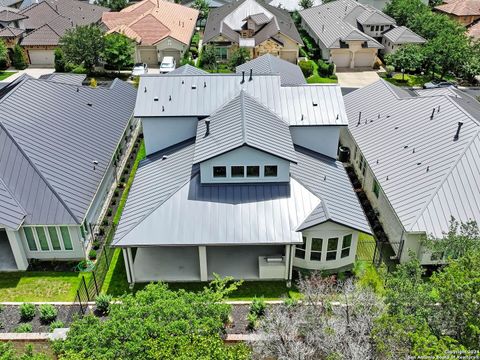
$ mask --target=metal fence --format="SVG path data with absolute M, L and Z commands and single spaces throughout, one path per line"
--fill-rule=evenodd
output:
M 394 249 L 398 249 L 400 244 L 393 244 L 388 241 L 379 241 L 372 237 L 367 238 L 360 238 L 358 242 L 356 257 L 356 261 L 364 261 L 373 263 L 377 267 L 383 264 L 387 266 L 387 269 L 391 270 L 398 261 L 397 256 Z

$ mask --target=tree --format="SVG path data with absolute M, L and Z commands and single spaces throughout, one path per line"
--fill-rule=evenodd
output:
M 192 6 L 192 8 L 196 9 L 200 12 L 199 17 L 200 20 L 206 19 L 208 16 L 210 8 L 209 7 L 209 3 L 205 0 L 195 0 Z
M 20 46 L 21 45 L 16 44 L 13 50 L 12 63 L 15 68 L 19 70 L 22 70 L 28 67 L 28 59 L 24 49 Z
M 415 16 L 419 14 L 431 10 L 420 0 L 390 0 L 385 7 L 384 12 L 388 15 L 392 17 L 396 20 L 398 25 L 403 25 L 407 26 L 410 20 Z
M 128 4 L 128 0 L 96 0 L 95 3 L 97 5 L 109 8 L 114 11 L 119 11 L 125 8 Z
M 393 66 L 397 69 L 402 69 L 402 80 L 405 80 L 404 76 L 407 70 L 415 71 L 421 67 L 424 61 L 424 57 L 423 55 L 421 46 L 413 44 L 404 44 L 393 53 L 387 54 L 385 57 L 386 63 Z
M 0 39 L 0 70 L 8 68 L 10 65 L 10 61 L 8 51 L 8 49 L 4 40 L 2 39 Z
M 13 347 L 12 343 L 8 342 L 0 342 L 0 360 L 48 360 L 52 358 L 44 354 L 38 353 L 33 354 L 33 346 L 30 344 L 26 345 L 23 354 L 20 355 Z
M 116 33 L 112 33 L 105 36 L 104 41 L 105 43 L 102 55 L 103 60 L 105 60 L 106 64 L 111 67 L 119 71 L 123 68 L 132 66 L 134 61 L 135 45 L 133 41 L 124 35 Z
M 200 63 L 202 67 L 208 70 L 214 70 L 217 68 L 216 55 L 216 51 L 214 45 L 206 45 L 202 47 Z
M 87 71 L 92 71 L 94 67 L 98 62 L 104 49 L 104 39 L 102 30 L 98 25 L 92 24 L 91 25 L 81 26 L 68 30 L 60 40 L 60 46 L 67 62 L 77 65 L 83 65 Z
M 202 291 L 195 293 L 183 290 L 175 291 L 169 290 L 166 284 L 151 284 L 134 295 L 128 295 L 123 298 L 121 303 L 112 304 L 107 318 L 101 320 L 91 314 L 72 323 L 66 341 L 54 343 L 54 348 L 62 360 L 85 359 L 128 359 L 132 360 L 167 359 L 182 359 L 245 360 L 249 358 L 249 349 L 244 345 L 228 346 L 224 345 L 221 335 L 232 307 L 223 302 L 224 297 L 239 286 L 240 282 L 230 283 L 231 279 L 217 279 Z
M 313 0 L 299 0 L 298 5 L 303 9 L 307 9 L 312 7 L 314 3 L 313 4 Z
M 259 326 L 258 337 L 252 344 L 254 354 L 258 359 L 273 358 L 281 360 L 294 359 L 343 359 L 362 360 L 373 359 L 373 348 L 370 339 L 370 333 L 374 325 L 374 321 L 383 311 L 383 303 L 369 287 L 357 287 L 352 280 L 338 281 L 333 277 L 323 278 L 316 273 L 309 277 L 301 279 L 298 285 L 299 289 L 303 296 L 301 305 L 288 303 L 270 308 Z M 332 305 L 332 300 L 340 300 L 342 304 Z
M 298 65 L 302 71 L 302 72 L 306 79 L 312 75 L 313 75 L 314 69 L 314 62 L 311 60 L 303 60 L 299 61 Z
M 236 67 L 243 64 L 248 61 L 250 60 L 250 53 L 248 49 L 239 47 L 232 54 L 229 61 L 229 66 L 232 71 L 235 71 Z

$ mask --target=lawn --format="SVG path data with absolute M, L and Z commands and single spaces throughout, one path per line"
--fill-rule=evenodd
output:
M 10 76 L 16 73 L 14 72 L 4 71 L 0 71 L 0 81 L 2 81 L 9 77 Z
M 402 73 L 397 73 L 391 78 L 386 77 L 386 74 L 382 74 L 381 77 L 385 80 L 397 86 L 418 87 L 422 87 L 426 83 L 432 81 L 431 75 L 425 75 L 405 74 L 403 80 Z M 454 78 L 447 76 L 444 78 L 449 81 L 455 80 Z M 439 74 L 437 78 L 438 81 Z
M 336 75 L 332 75 L 329 77 L 323 77 L 319 75 L 318 70 L 318 65 L 317 61 L 311 60 L 313 64 L 314 69 L 313 74 L 309 77 L 307 79 L 307 83 L 311 84 L 318 83 L 337 83 L 338 81 Z
M 0 273 L 0 301 L 7 302 L 62 301 L 74 301 L 76 290 L 81 280 L 81 274 L 73 272 L 34 272 L 27 271 L 25 272 L 6 272 Z

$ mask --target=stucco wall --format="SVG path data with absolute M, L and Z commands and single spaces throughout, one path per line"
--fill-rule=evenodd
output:
M 243 183 L 274 182 L 288 182 L 290 165 L 289 161 L 277 157 L 261 151 L 245 146 L 244 146 L 201 163 L 200 167 L 202 183 L 234 183 L 239 182 Z M 260 166 L 260 177 L 248 178 L 249 177 L 237 178 L 230 177 L 230 166 L 247 166 L 250 165 L 256 165 Z M 278 177 L 263 177 L 263 167 L 266 165 L 278 165 Z M 227 178 L 213 178 L 213 166 L 227 166 Z
M 304 269 L 313 270 L 329 270 L 342 269 L 353 265 L 355 258 L 358 241 L 358 231 L 332 222 L 327 222 L 303 231 L 302 236 L 306 238 L 306 243 L 305 260 L 294 256 L 293 261 L 293 266 Z M 319 238 L 323 239 L 321 257 L 321 261 L 310 260 L 312 238 Z M 336 258 L 335 260 L 326 260 L 328 240 L 330 238 L 338 238 L 338 244 Z M 352 238 L 349 255 L 347 257 L 341 258 L 342 246 L 342 240 L 344 236 L 351 234 Z
M 196 132 L 198 120 L 196 117 L 166 117 L 162 118 L 143 118 L 142 121 L 145 144 L 146 152 L 146 156 L 173 145 L 196 136 Z
M 292 126 L 290 130 L 294 144 L 307 148 L 332 158 L 336 158 L 337 154 L 339 139 L 339 135 L 341 126 Z

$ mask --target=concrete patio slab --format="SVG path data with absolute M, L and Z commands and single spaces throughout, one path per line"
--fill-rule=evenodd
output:
M 336 74 L 338 79 L 338 83 L 341 87 L 352 88 L 360 88 L 371 84 L 379 80 L 378 72 L 374 71 L 357 71 L 355 72 L 337 72 Z

